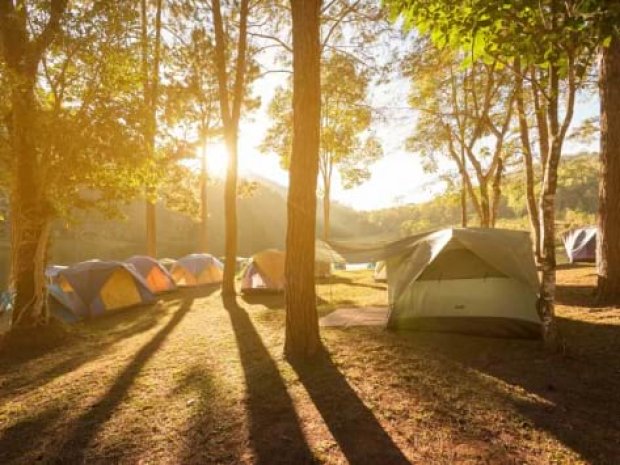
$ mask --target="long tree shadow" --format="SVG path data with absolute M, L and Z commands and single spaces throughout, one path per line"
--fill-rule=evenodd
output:
M 184 299 L 180 307 L 164 327 L 158 331 L 154 337 L 138 351 L 132 361 L 121 373 L 100 401 L 93 405 L 74 421 L 71 434 L 66 440 L 58 452 L 57 457 L 69 463 L 85 463 L 87 450 L 90 443 L 104 424 L 109 420 L 117 407 L 125 398 L 134 381 L 144 366 L 157 351 L 168 336 L 179 323 L 192 307 L 193 299 Z
M 0 401 L 11 396 L 25 388 L 31 390 L 42 386 L 67 373 L 99 357 L 112 346 L 125 339 L 147 331 L 156 326 L 162 318 L 170 314 L 170 308 L 156 304 L 148 308 L 140 307 L 130 309 L 96 320 L 88 321 L 83 323 L 78 333 L 66 338 L 52 349 L 48 347 L 47 357 L 42 358 L 44 346 L 37 346 L 34 351 L 27 352 L 18 357 L 11 357 L 11 353 L 5 354 L 0 359 L 0 375 L 12 373 L 13 377 L 5 380 L 0 395 Z M 18 370 L 21 364 L 40 359 L 34 370 Z M 171 305 L 175 302 L 170 298 L 167 303 Z M 181 303 L 177 294 L 176 299 Z
M 247 408 L 249 412 L 249 428 L 250 440 L 256 455 L 256 464 L 310 464 L 316 462 L 306 442 L 294 405 L 276 364 L 272 358 L 244 308 L 240 307 L 234 298 L 224 298 L 224 305 L 229 314 L 238 347 L 247 387 Z
M 558 323 L 569 344 L 568 355 L 548 354 L 535 342 L 471 337 L 451 334 L 413 333 L 396 333 L 390 347 L 394 359 L 399 360 L 399 365 L 392 365 L 390 372 L 401 378 L 403 385 L 411 384 L 414 391 L 412 397 L 445 395 L 444 410 L 454 417 L 445 420 L 466 424 L 469 431 L 492 437 L 499 433 L 490 425 L 482 424 L 477 417 L 469 416 L 450 406 L 450 397 L 467 399 L 464 403 L 481 411 L 490 407 L 484 405 L 485 398 L 503 399 L 501 404 L 512 407 L 527 420 L 523 428 L 534 426 L 549 433 L 568 448 L 592 464 L 617 464 L 620 453 L 620 326 L 589 323 L 558 318 Z M 434 369 L 426 369 L 423 363 L 417 362 L 419 369 L 413 375 L 397 368 L 412 358 L 436 365 Z M 516 386 L 509 391 L 488 380 L 500 380 L 500 386 Z M 461 385 L 470 387 L 457 395 L 456 391 Z M 376 334 L 382 340 L 391 334 Z M 460 380 L 454 387 L 449 387 L 453 380 Z
M 329 356 L 327 354 L 315 363 L 305 365 L 296 362 L 294 367 L 299 376 L 301 381 L 348 461 L 352 465 L 381 464 L 391 465 L 410 464 L 408 460 L 386 432 L 373 414 L 357 395 L 343 375 L 334 364 Z

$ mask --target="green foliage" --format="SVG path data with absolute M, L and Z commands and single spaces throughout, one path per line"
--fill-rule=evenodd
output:
M 325 60 L 322 67 L 322 103 L 320 165 L 321 179 L 328 190 L 334 168 L 339 171 L 345 188 L 350 188 L 360 184 L 370 177 L 369 166 L 382 156 L 382 149 L 378 141 L 370 132 L 372 120 L 372 110 L 366 102 L 366 97 L 370 78 L 366 69 L 360 68 L 351 56 L 332 52 Z M 273 121 L 260 148 L 264 153 L 274 152 L 279 155 L 283 167 L 288 169 L 292 140 L 292 95 L 289 87 L 279 87 L 269 107 L 269 114 Z
M 558 173 L 560 180 L 556 200 L 558 225 L 560 230 L 594 223 L 598 205 L 598 162 L 596 154 L 581 154 L 566 158 Z M 385 209 L 367 213 L 368 220 L 385 232 L 399 232 L 403 235 L 450 226 L 459 226 L 461 217 L 457 191 L 449 191 L 428 202 Z M 502 189 L 502 195 L 496 227 L 515 229 L 529 230 L 529 224 L 524 197 L 523 175 L 520 169 L 507 174 Z
M 45 188 L 45 196 L 55 216 L 68 216 L 73 208 L 101 208 L 112 213 L 119 204 L 138 194 L 149 175 L 149 166 L 143 155 L 143 144 L 140 129 L 143 111 L 136 49 L 128 40 L 128 33 L 136 23 L 137 16 L 133 8 L 121 7 L 98 3 L 93 8 L 77 10 L 65 19 L 63 32 L 43 57 L 42 70 L 37 81 L 36 90 L 39 102 L 37 124 L 32 126 L 37 135 L 37 149 L 40 154 L 39 182 Z M 5 169 L 11 173 L 10 163 Z

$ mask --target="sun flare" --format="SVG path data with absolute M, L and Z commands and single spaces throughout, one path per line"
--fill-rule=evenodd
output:
M 228 165 L 228 151 L 223 143 L 207 144 L 206 151 L 202 152 L 206 156 L 207 164 L 207 169 L 210 176 L 221 178 L 225 178 Z

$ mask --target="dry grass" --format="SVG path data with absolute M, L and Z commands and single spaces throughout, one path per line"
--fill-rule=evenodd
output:
M 387 332 L 379 328 L 324 329 L 322 334 L 331 358 L 309 367 L 294 369 L 281 356 L 284 318 L 281 297 L 267 297 L 224 307 L 215 289 L 179 292 L 151 308 L 139 308 L 76 327 L 68 333 L 31 346 L 14 348 L 0 357 L 0 463 L 143 463 L 224 464 L 249 463 L 279 464 L 326 463 L 332 464 L 473 463 L 618 463 L 620 455 L 620 310 L 596 307 L 592 301 L 593 268 L 576 268 L 561 270 L 558 313 L 567 348 L 563 355 L 548 356 L 536 342 L 487 339 L 444 334 Z M 385 287 L 372 282 L 369 271 L 341 274 L 329 284 L 319 285 L 321 314 L 337 306 L 373 305 L 385 303 Z

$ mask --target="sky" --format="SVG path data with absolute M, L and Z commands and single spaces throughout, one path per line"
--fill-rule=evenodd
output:
M 371 166 L 371 178 L 363 184 L 351 189 L 344 189 L 336 172 L 332 187 L 332 200 L 358 210 L 372 210 L 427 201 L 445 189 L 444 183 L 435 175 L 424 172 L 420 159 L 416 154 L 406 151 L 404 145 L 407 138 L 415 128 L 415 111 L 406 107 L 410 81 L 396 76 L 391 82 L 373 86 L 369 93 L 368 99 L 373 106 L 384 109 L 384 117 L 373 123 L 373 129 L 383 145 L 384 156 Z M 261 153 L 258 149 L 270 124 L 267 108 L 277 86 L 284 83 L 286 75 L 274 73 L 266 75 L 254 83 L 254 94 L 261 96 L 261 107 L 241 123 L 239 145 L 239 167 L 241 176 L 261 177 L 284 186 L 288 185 L 288 173 L 280 167 L 277 155 Z M 598 115 L 599 103 L 596 94 L 578 96 L 573 123 L 573 128 L 584 120 Z M 223 144 L 219 143 L 208 148 L 211 172 L 220 176 L 225 172 L 226 156 Z M 567 142 L 564 153 L 574 153 L 587 149 L 596 149 L 597 140 L 588 146 Z

